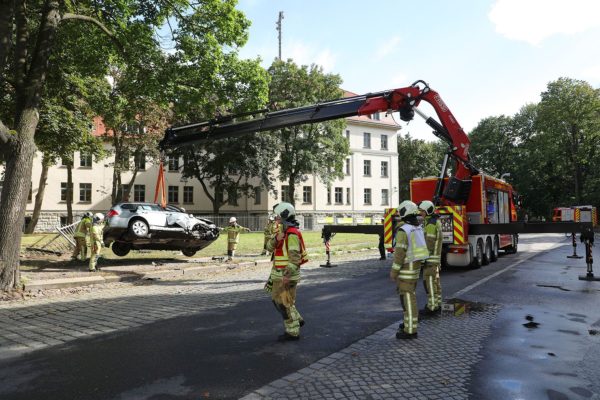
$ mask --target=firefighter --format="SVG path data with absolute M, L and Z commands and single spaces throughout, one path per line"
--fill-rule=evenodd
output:
M 427 304 L 424 310 L 425 315 L 438 315 L 441 311 L 442 298 L 440 276 L 442 245 L 442 228 L 439 219 L 439 215 L 435 213 L 435 206 L 431 201 L 423 200 L 418 207 L 421 215 L 424 219 L 424 233 L 427 246 L 430 256 L 425 260 L 425 264 L 423 271 L 424 286 L 427 294 Z
M 273 215 L 268 216 L 268 220 L 264 230 L 264 239 L 263 250 L 261 254 L 262 255 L 267 255 L 267 245 L 271 238 L 275 233 L 277 229 L 277 224 Z
M 71 259 L 74 261 L 78 259 L 78 255 L 81 261 L 85 261 L 87 258 L 87 248 L 86 237 L 90 231 L 92 226 L 92 213 L 88 212 L 85 212 L 82 218 L 77 226 L 73 235 L 76 243 Z
M 235 254 L 236 247 L 239 242 L 239 237 L 241 232 L 250 232 L 250 228 L 243 227 L 237 224 L 237 220 L 236 217 L 231 217 L 229 220 L 229 224 L 223 231 L 227 232 L 228 237 L 227 242 L 228 246 L 227 251 L 228 258 L 227 261 L 232 261 Z
M 285 332 L 278 337 L 278 341 L 294 341 L 300 339 L 300 327 L 304 326 L 304 321 L 297 309 L 295 303 L 297 286 L 300 280 L 300 266 L 308 261 L 306 250 L 300 230 L 298 229 L 299 225 L 295 218 L 295 210 L 292 204 L 283 201 L 274 207 L 274 212 L 279 220 L 279 230 L 276 235 L 272 236 L 267 246 L 267 250 L 273 253 L 273 265 L 265 290 L 270 291 L 273 303 L 278 311 L 283 316 Z
M 90 230 L 90 234 L 91 254 L 89 264 L 89 272 L 96 272 L 97 270 L 96 265 L 102 249 L 103 245 L 103 239 L 104 217 L 103 213 L 96 213 L 93 218 L 93 224 Z
M 390 274 L 391 281 L 396 282 L 403 309 L 403 321 L 396 334 L 397 339 L 412 339 L 417 337 L 418 317 L 418 310 L 416 296 L 416 287 L 423 261 L 427 259 L 429 255 L 422 228 L 419 224 L 418 219 L 419 211 L 417 205 L 411 201 L 405 200 L 398 206 L 399 217 L 404 223 L 396 235 L 396 245 L 394 253 L 394 260 Z

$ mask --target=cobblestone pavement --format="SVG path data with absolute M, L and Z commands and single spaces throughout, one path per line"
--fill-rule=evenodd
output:
M 399 341 L 395 339 L 396 326 L 390 326 L 350 346 L 292 374 L 275 381 L 246 396 L 242 400 L 275 399 L 388 399 L 395 398 L 432 400 L 469 399 L 468 387 L 471 368 L 482 358 L 479 354 L 484 339 L 491 333 L 490 326 L 499 310 L 499 306 L 484 306 L 481 310 L 457 317 L 449 314 L 419 322 L 419 339 Z
M 138 282 L 105 284 L 98 288 L 63 295 L 0 303 L 0 325 L 4 328 L 0 332 L 0 359 L 8 358 L 31 351 L 66 343 L 73 340 L 100 334 L 112 333 L 175 317 L 189 315 L 210 309 L 229 307 L 248 301 L 264 298 L 266 294 L 261 290 L 269 273 L 270 266 L 240 267 L 229 271 L 225 266 L 221 274 L 197 274 L 192 277 L 181 276 L 177 278 Z M 320 269 L 316 261 L 305 266 L 304 283 L 322 283 L 369 273 L 381 267 L 381 263 L 372 261 L 376 256 L 377 252 L 369 252 L 358 255 L 365 262 L 351 263 L 343 268 Z

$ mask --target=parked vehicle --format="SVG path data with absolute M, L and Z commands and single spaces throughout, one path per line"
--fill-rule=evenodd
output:
M 111 245 L 112 252 L 119 256 L 125 256 L 132 250 L 148 249 L 155 250 L 180 250 L 185 255 L 190 257 L 217 239 L 219 235 L 219 228 L 209 220 L 195 217 L 191 214 L 187 214 L 184 209 L 171 205 L 164 207 L 154 203 L 132 202 L 123 202 L 112 207 L 106 215 L 106 226 L 104 230 L 104 241 L 107 246 Z

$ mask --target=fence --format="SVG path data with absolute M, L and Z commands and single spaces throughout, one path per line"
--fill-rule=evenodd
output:
M 64 226 L 58 226 L 55 233 L 41 236 L 40 239 L 30 246 L 26 247 L 26 251 L 32 254 L 52 254 L 59 255 L 72 252 L 75 245 L 75 241 L 73 237 L 76 228 L 79 223 L 79 221 L 72 224 Z

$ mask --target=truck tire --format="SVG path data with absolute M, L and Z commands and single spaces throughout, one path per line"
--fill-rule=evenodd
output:
M 112 252 L 116 255 L 120 257 L 126 256 L 130 251 L 131 249 L 131 245 L 127 243 L 116 241 L 112 243 L 111 248 Z
M 505 252 L 508 254 L 513 254 L 517 253 L 518 247 L 518 240 L 514 235 L 512 241 L 513 244 L 510 246 L 506 247 Z
M 483 252 L 484 254 L 483 242 L 480 238 L 477 242 L 474 252 L 475 253 L 471 264 L 470 267 L 474 269 L 480 268 L 483 264 Z
M 492 243 L 490 238 L 488 238 L 485 243 L 485 244 L 482 261 L 482 265 L 489 265 L 492 260 Z
M 497 261 L 497 260 L 499 256 L 499 241 L 498 236 L 495 236 L 494 238 L 492 250 L 492 256 L 491 261 L 493 262 Z

